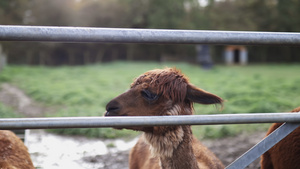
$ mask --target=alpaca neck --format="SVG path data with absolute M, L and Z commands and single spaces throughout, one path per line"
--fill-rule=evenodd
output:
M 192 147 L 192 132 L 190 126 L 177 126 L 175 127 L 160 127 L 164 129 L 162 130 L 170 129 L 165 132 L 157 134 L 153 133 L 145 133 L 144 136 L 146 141 L 150 144 L 150 148 L 153 156 L 158 157 L 160 161 L 160 165 L 162 169 L 181 169 L 185 168 L 192 169 L 199 169 L 197 165 L 197 161 L 194 155 Z

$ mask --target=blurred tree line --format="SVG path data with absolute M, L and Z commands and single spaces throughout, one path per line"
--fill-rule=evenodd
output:
M 186 0 L 50 0 L 0 0 L 0 25 L 31 25 L 54 26 L 75 26 L 98 27 L 141 28 L 172 29 L 224 30 L 263 31 L 273 31 L 296 32 L 300 32 L 300 1 L 296 0 Z M 195 61 L 195 45 L 123 44 L 91 43 L 52 43 L 30 42 L 1 42 L 5 52 L 8 56 L 9 63 L 22 64 L 59 65 L 65 64 L 72 65 L 84 64 L 117 60 L 176 60 Z M 248 46 L 250 62 L 300 62 L 300 48 L 293 46 Z M 215 61 L 222 61 L 222 46 L 214 46 L 212 51 Z

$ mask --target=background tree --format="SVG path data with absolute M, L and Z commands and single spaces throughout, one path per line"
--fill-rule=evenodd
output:
M 167 29 L 223 30 L 260 31 L 276 31 L 299 32 L 300 28 L 300 1 L 296 0 L 217 0 L 219 1 L 212 0 L 202 1 L 207 3 L 201 3 L 197 0 L 122 0 L 86 0 L 82 1 L 72 0 L 17 0 L 13 1 L 0 1 L 0 24 L 7 25 L 30 25 L 53 26 L 74 26 L 97 27 L 144 28 Z M 168 59 L 177 60 L 194 61 L 195 51 L 194 45 L 122 44 L 90 43 L 79 43 L 73 44 L 57 43 L 19 42 L 1 42 L 8 57 L 9 63 L 18 63 L 52 65 L 58 65 L 67 64 L 72 65 L 85 64 L 110 61 L 115 60 L 161 60 Z M 300 62 L 300 49 L 296 47 L 286 46 L 281 47 L 263 46 L 248 46 L 250 62 Z M 218 46 L 213 46 L 213 53 L 216 60 L 222 61 L 222 47 Z

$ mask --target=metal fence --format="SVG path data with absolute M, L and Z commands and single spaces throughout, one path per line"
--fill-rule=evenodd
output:
M 0 129 L 41 129 L 64 128 L 88 128 L 111 127 L 148 126 L 159 126 L 182 125 L 205 125 L 228 124 L 267 123 L 271 123 L 276 122 L 281 123 L 285 122 L 294 123 L 300 122 L 300 113 L 254 113 L 250 114 L 229 114 L 207 115 L 171 116 L 147 116 L 125 117 L 65 117 L 43 118 L 12 118 L 0 119 Z
M 22 26 L 0 26 L 0 41 L 37 41 L 60 42 L 94 42 L 117 43 L 138 43 L 183 44 L 228 44 L 251 45 L 300 45 L 300 33 L 268 32 L 216 31 L 178 30 L 140 29 L 99 28 L 65 27 Z M 263 123 L 283 122 L 284 124 L 243 155 L 227 167 L 229 169 L 238 169 L 247 167 L 252 162 L 295 129 L 300 125 L 300 113 L 255 113 L 253 114 L 234 114 L 212 115 L 177 116 L 159 117 L 76 117 L 54 118 L 24 118 L 0 119 L 0 129 L 34 129 L 57 128 L 79 128 L 137 126 L 177 125 L 202 125 L 225 124 Z
M 232 31 L 209 31 L 189 30 L 143 29 L 131 29 L 109 28 L 93 28 L 71 27 L 56 27 L 34 26 L 0 26 L 0 41 L 41 41 L 64 42 L 95 42 L 128 43 L 156 43 L 179 44 L 229 44 L 252 45 L 300 45 L 300 33 L 269 32 Z

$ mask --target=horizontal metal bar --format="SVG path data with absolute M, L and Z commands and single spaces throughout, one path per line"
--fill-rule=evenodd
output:
M 152 126 L 175 125 L 202 125 L 225 124 L 234 124 L 257 123 L 289 122 L 295 123 L 300 121 L 300 114 L 296 113 L 255 113 L 253 114 L 233 114 L 211 115 L 197 115 L 175 116 L 147 116 L 125 117 L 69 117 L 47 118 L 12 118 L 0 119 L 0 129 L 33 129 L 56 128 L 87 128 L 110 127 L 118 127 L 141 126 Z
M 285 123 L 282 125 L 254 146 L 240 157 L 228 166 L 227 165 L 226 169 L 241 169 L 245 168 L 267 151 L 280 141 L 283 139 L 297 128 L 300 126 L 300 123 Z
M 159 29 L 135 29 L 113 28 L 101 28 L 79 27 L 58 27 L 36 26 L 8 26 L 2 25 L 0 28 L 0 41 L 40 41 L 63 42 L 96 42 L 119 43 L 149 43 L 172 44 L 229 44 L 252 45 L 260 45 L 264 44 L 273 45 L 300 45 L 300 33 L 267 32 L 236 31 L 212 31 L 190 30 L 181 30 Z

